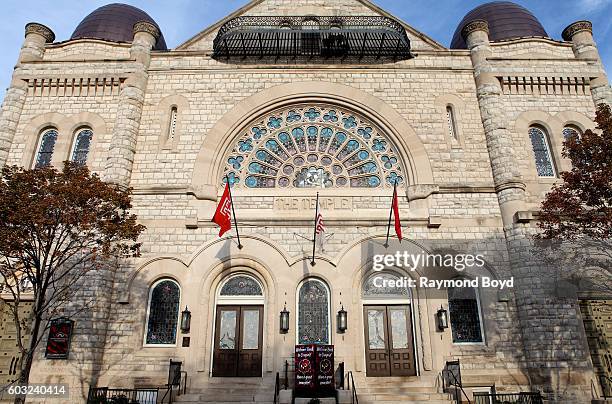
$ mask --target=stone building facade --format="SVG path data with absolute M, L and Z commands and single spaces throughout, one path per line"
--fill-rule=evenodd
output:
M 293 357 L 295 343 L 312 342 L 334 344 L 336 361 L 352 371 L 365 400 L 451 402 L 441 389 L 439 376 L 447 361 L 460 359 L 463 383 L 473 390 L 495 388 L 496 392 L 541 390 L 552 403 L 587 403 L 601 389 L 589 350 L 578 300 L 554 297 L 541 282 L 540 265 L 528 249 L 541 199 L 570 163 L 561 157 L 564 134 L 592 129 L 596 104 L 612 102 L 612 93 L 587 21 L 572 23 L 563 33 L 563 41 L 553 40 L 527 10 L 507 2 L 475 10 L 457 27 L 457 47 L 447 48 L 366 0 L 255 0 L 174 49 L 167 50 L 159 27 L 143 12 L 118 4 L 95 11 L 79 26 L 70 40 L 56 42 L 52 30 L 38 23 L 27 24 L 25 40 L 0 115 L 0 163 L 31 167 L 80 158 L 105 180 L 134 190 L 134 211 L 148 228 L 142 237 L 143 254 L 115 271 L 97 274 L 80 287 L 75 300 L 95 295 L 96 309 L 77 316 L 69 360 L 36 359 L 31 382 L 68 382 L 73 402 L 84 402 L 89 386 L 134 387 L 166 384 L 170 359 L 182 362 L 191 394 L 223 394 L 225 376 L 245 384 L 240 393 L 270 403 L 275 374 Z M 483 254 L 486 265 L 461 271 L 422 265 L 413 272 L 396 266 L 381 272 L 388 280 L 400 277 L 514 279 L 514 289 L 479 288 L 461 291 L 419 287 L 394 291 L 375 289 L 372 270 L 374 255 L 397 250 L 415 253 Z M 234 29 L 265 33 L 351 31 L 351 21 L 358 21 L 362 41 L 343 44 L 371 54 L 369 58 L 303 53 L 313 36 L 301 38 L 302 53 L 268 55 L 255 35 L 251 49 L 235 38 L 223 49 L 223 38 Z M 234 232 L 221 238 L 211 220 L 227 178 L 231 183 L 243 248 L 238 248 Z M 384 247 L 392 190 L 396 181 L 405 240 Z M 311 266 L 313 219 L 317 191 L 327 230 Z M 450 309 L 450 329 L 439 330 L 436 312 Z M 190 330 L 181 330 L 179 316 L 187 306 L 192 314 Z M 387 29 L 399 34 L 395 51 L 379 34 Z M 347 331 L 338 330 L 336 313 L 343 307 L 348 314 Z M 286 333 L 279 331 L 279 312 L 288 310 L 291 325 Z M 232 364 L 234 348 L 248 367 Z M 494 17 L 511 12 L 511 27 Z M 95 30 L 96 18 L 114 29 Z M 409 53 L 397 51 L 409 39 Z M 405 361 L 393 362 L 394 348 Z M 362 35 L 374 26 L 371 41 Z M 393 382 L 406 388 L 394 394 Z

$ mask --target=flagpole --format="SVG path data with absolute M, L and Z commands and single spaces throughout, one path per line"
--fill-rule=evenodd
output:
M 392 201 L 389 214 L 387 231 L 386 240 L 385 245 L 384 243 L 385 248 L 388 248 L 389 244 L 390 228 L 393 210 L 393 206 L 396 195 L 396 191 L 397 179 L 395 179 L 394 184 L 394 189 L 392 199 Z
M 239 230 L 238 227 L 235 213 L 233 200 L 231 190 L 231 184 L 227 175 L 226 174 L 226 179 L 228 186 L 229 193 L 232 212 L 234 220 L 234 225 L 236 229 L 237 238 L 238 244 L 238 248 L 242 250 L 243 247 L 240 240 Z
M 314 226 L 313 243 L 312 256 L 311 265 L 314 266 L 316 265 L 315 258 L 316 241 L 317 229 L 318 210 L 319 208 L 319 193 L 317 192 L 316 204 L 315 213 Z

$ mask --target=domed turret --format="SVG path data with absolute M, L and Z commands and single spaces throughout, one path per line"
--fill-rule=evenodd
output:
M 95 10 L 83 19 L 79 24 L 72 35 L 70 39 L 90 38 L 106 40 L 116 42 L 132 42 L 134 35 L 133 30 L 134 24 L 140 21 L 146 21 L 151 23 L 159 29 L 157 23 L 145 12 L 135 7 L 129 5 L 114 3 L 99 8 Z M 156 50 L 168 50 L 162 33 L 157 41 L 153 49 Z
M 515 3 L 503 1 L 496 1 L 481 5 L 468 12 L 456 29 L 450 47 L 456 49 L 464 49 L 467 47 L 465 42 L 461 35 L 462 28 L 468 23 L 475 20 L 483 20 L 487 21 L 489 29 L 489 39 L 492 41 L 498 41 L 523 37 L 548 37 L 548 35 L 543 27 L 536 17 L 527 9 Z

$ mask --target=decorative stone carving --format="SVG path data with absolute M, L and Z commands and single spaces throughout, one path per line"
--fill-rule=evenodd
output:
M 562 38 L 566 41 L 571 41 L 574 35 L 579 32 L 583 31 L 587 31 L 592 34 L 592 23 L 586 20 L 583 20 L 572 23 L 563 30 L 562 34 Z
M 461 30 L 461 34 L 464 39 L 465 40 L 471 33 L 479 30 L 483 31 L 487 33 L 487 35 L 489 34 L 489 30 L 488 23 L 484 20 L 473 20 L 465 25 Z
M 147 21 L 139 21 L 141 22 L 137 22 L 134 26 L 134 34 L 138 33 L 139 32 L 145 32 L 151 34 L 156 40 L 160 37 L 161 33 L 159 29 L 153 24 Z
M 42 24 L 32 22 L 25 25 L 25 35 L 26 37 L 30 34 L 34 33 L 43 36 L 45 39 L 46 43 L 52 43 L 55 39 L 55 35 L 51 29 Z

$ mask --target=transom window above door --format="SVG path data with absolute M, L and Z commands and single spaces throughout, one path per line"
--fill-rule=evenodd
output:
M 396 284 L 402 279 L 399 275 L 389 272 L 375 272 L 369 276 L 363 284 L 362 293 L 363 298 L 368 298 L 372 299 L 381 298 L 397 298 L 406 299 L 410 298 L 410 292 L 408 287 L 402 287 L 390 286 L 391 282 Z
M 404 185 L 407 179 L 398 154 L 391 142 L 375 125 L 357 113 L 335 106 L 317 103 L 297 105 L 277 110 L 263 116 L 249 124 L 227 158 L 222 182 L 230 181 L 234 186 L 250 188 L 371 188 L 392 187 L 394 183 Z

